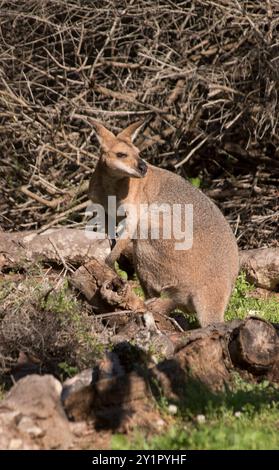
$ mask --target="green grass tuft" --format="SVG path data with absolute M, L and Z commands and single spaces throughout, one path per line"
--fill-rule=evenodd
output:
M 249 315 L 258 316 L 272 322 L 279 322 L 279 305 L 278 300 L 275 296 L 267 299 L 261 299 L 252 297 L 249 295 L 254 288 L 246 281 L 244 273 L 241 273 L 238 278 L 227 309 L 225 316 L 226 321 L 232 320 L 236 318 L 243 319 Z

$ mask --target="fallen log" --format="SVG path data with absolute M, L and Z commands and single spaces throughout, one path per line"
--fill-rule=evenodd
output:
M 63 388 L 62 399 L 64 407 L 69 417 L 74 420 L 86 419 L 97 416 L 99 423 L 113 414 L 114 419 L 119 420 L 141 408 L 140 403 L 152 403 L 152 396 L 187 402 L 187 396 L 195 390 L 212 398 L 212 394 L 224 392 L 234 381 L 236 371 L 246 379 L 256 380 L 266 378 L 279 383 L 278 369 L 279 365 L 279 337 L 276 327 L 260 318 L 250 317 L 245 320 L 212 325 L 208 327 L 168 336 L 174 342 L 173 355 L 154 365 L 147 366 L 140 349 L 135 343 L 118 343 L 96 366 L 66 381 Z
M 0 232 L 0 271 L 8 268 L 21 267 L 23 268 L 31 262 L 42 261 L 46 263 L 54 263 L 60 265 L 64 265 L 64 267 L 79 266 L 94 258 L 104 260 L 110 251 L 109 239 L 92 239 L 88 237 L 86 231 L 82 230 L 61 228 L 62 229 L 51 229 L 41 234 L 34 232 L 20 232 L 16 233 Z
M 274 291 L 279 291 L 279 248 L 266 248 L 262 249 L 256 249 L 240 251 L 240 268 L 245 272 L 248 282 L 253 284 L 257 287 L 259 287 Z
M 240 324 L 240 326 L 234 329 L 229 345 L 230 356 L 234 365 L 248 370 L 256 374 L 262 374 L 271 369 L 279 356 L 279 340 L 277 331 L 270 323 L 262 319 L 254 317 L 250 317 Z
M 60 265 L 78 267 L 86 263 L 94 258 L 101 260 L 105 260 L 110 251 L 110 244 L 108 239 L 91 239 L 85 230 L 61 228 L 59 229 L 51 229 L 39 234 L 36 232 L 23 232 L 13 233 L 0 231 L 0 270 L 18 267 L 24 267 L 27 263 L 39 260 Z M 240 258 L 240 269 L 244 271 L 248 282 L 253 283 L 256 287 L 260 287 L 274 291 L 279 291 L 279 248 L 263 248 L 265 249 L 242 250 L 239 252 Z M 129 266 L 132 264 L 132 247 L 130 244 L 123 254 L 121 262 L 125 265 L 125 269 L 129 270 Z

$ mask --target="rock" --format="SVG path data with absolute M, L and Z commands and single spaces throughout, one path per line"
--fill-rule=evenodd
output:
M 125 371 L 120 363 L 118 355 L 112 352 L 107 352 L 97 365 L 91 369 L 87 369 L 71 378 L 66 380 L 63 385 L 62 395 L 61 395 L 64 408 L 69 418 L 78 421 L 90 419 L 94 410 L 98 406 L 96 403 L 96 388 L 98 388 L 98 383 L 103 380 L 110 380 L 125 375 Z
M 19 430 L 30 435 L 32 437 L 40 437 L 44 436 L 45 432 L 38 426 L 34 424 L 34 420 L 27 416 L 23 416 L 20 420 L 17 426 Z
M 170 358 L 174 355 L 175 349 L 174 345 L 170 338 L 166 335 L 165 334 L 162 334 L 158 335 L 153 335 L 152 340 L 152 346 L 154 350 L 153 357 L 153 358 L 157 356 L 158 357 L 162 360 L 162 358 Z
M 77 391 L 82 387 L 90 385 L 92 382 L 92 375 L 93 373 L 92 368 L 88 368 L 70 378 L 66 379 L 62 387 L 62 392 L 61 397 L 63 402 L 65 400 L 69 393 L 73 391 Z
M 196 420 L 198 424 L 204 424 L 206 420 L 205 415 L 201 414 L 200 414 L 196 416 Z
M 29 450 L 32 448 L 23 443 L 22 439 L 12 438 L 9 443 L 8 450 Z M 32 451 L 33 450 L 37 449 L 37 447 L 33 447 Z
M 178 410 L 177 406 L 173 404 L 170 404 L 168 407 L 168 412 L 173 415 L 177 414 Z
M 76 437 L 81 437 L 87 434 L 88 434 L 89 430 L 88 423 L 84 421 L 79 421 L 81 422 L 70 422 L 70 426 L 71 430 Z
M 61 403 L 60 396 L 62 388 L 60 382 L 50 375 L 41 376 L 37 375 L 30 375 L 18 381 L 12 388 L 5 399 L 0 403 L 0 426 L 3 430 L 0 437 L 0 445 L 1 449 L 66 449 L 71 447 L 73 436 L 66 416 Z
M 93 369 L 87 369 L 73 377 L 68 379 L 64 382 L 61 397 L 63 405 L 69 419 L 76 421 L 84 420 L 88 418 L 92 412 L 94 401 L 94 391 L 92 387 L 92 381 Z
M 159 418 L 154 422 L 155 429 L 156 428 L 160 431 L 166 426 L 166 422 L 163 419 Z

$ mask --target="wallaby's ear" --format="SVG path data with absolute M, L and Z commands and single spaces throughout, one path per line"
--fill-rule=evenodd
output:
M 118 134 L 117 137 L 118 138 L 123 139 L 127 138 L 132 142 L 133 142 L 146 121 L 145 120 L 141 120 L 136 122 L 135 122 L 130 125 L 125 129 Z
M 113 133 L 107 129 L 101 124 L 97 121 L 90 119 L 90 123 L 92 123 L 97 137 L 100 144 L 103 149 L 103 150 L 108 151 L 111 147 L 115 141 L 115 137 Z

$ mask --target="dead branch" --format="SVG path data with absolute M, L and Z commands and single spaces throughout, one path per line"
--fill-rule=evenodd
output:
M 146 308 L 143 300 L 138 297 L 133 291 L 129 283 L 120 278 L 115 272 L 104 263 L 96 259 L 92 259 L 91 261 L 82 266 L 71 276 L 71 284 L 84 294 L 87 300 L 96 308 L 102 308 L 102 311 L 111 312 L 112 309 L 116 310 L 123 309 L 121 310 L 137 313 L 142 313 L 146 311 Z

